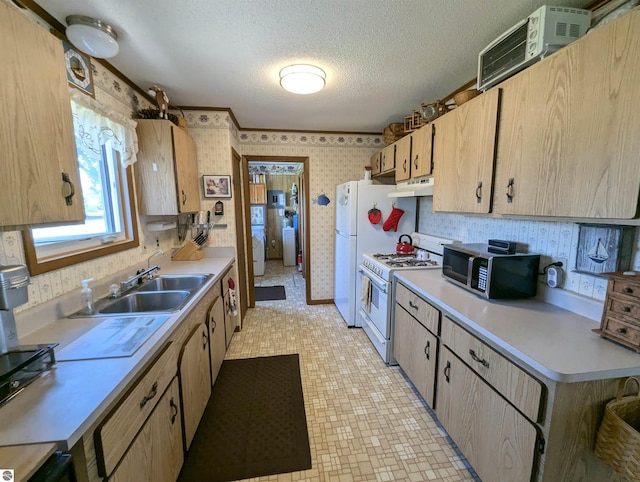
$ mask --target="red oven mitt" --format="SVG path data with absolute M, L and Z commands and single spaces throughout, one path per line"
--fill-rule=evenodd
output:
M 397 232 L 398 223 L 401 217 L 404 213 L 404 211 L 394 206 L 391 212 L 383 224 L 383 231 L 389 231 L 392 229 Z

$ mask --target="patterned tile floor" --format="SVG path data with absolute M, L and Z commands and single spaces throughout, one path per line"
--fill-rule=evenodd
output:
M 226 356 L 230 359 L 293 353 L 299 353 L 313 466 L 311 470 L 251 479 L 257 481 L 479 481 L 443 430 L 428 411 L 423 401 L 399 368 L 386 366 L 373 347 L 362 329 L 347 327 L 334 305 L 305 305 L 305 281 L 295 267 L 283 267 L 280 261 L 268 261 L 265 276 L 255 278 L 256 286 L 285 285 L 287 300 L 258 302 L 256 308 L 248 310 L 241 332 L 235 333 Z

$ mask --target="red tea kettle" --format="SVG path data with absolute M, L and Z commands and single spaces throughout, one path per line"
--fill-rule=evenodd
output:
M 412 245 L 412 241 L 411 237 L 407 234 L 400 235 L 400 237 L 398 242 L 396 246 L 396 253 L 399 255 L 410 255 L 414 253 L 414 248 Z M 404 237 L 408 238 L 409 242 L 404 242 L 402 241 Z

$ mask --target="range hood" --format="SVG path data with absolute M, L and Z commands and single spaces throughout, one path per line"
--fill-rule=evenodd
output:
M 387 194 L 388 197 L 395 197 L 393 198 L 404 197 L 432 196 L 434 187 L 434 178 L 430 176 L 428 177 L 422 177 L 403 182 L 398 183 L 395 190 Z

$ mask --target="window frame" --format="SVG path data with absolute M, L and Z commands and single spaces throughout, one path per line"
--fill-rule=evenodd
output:
M 127 166 L 123 180 L 127 184 L 126 188 L 127 196 L 122 195 L 124 199 L 122 204 L 127 212 L 124 229 L 125 235 L 125 240 L 95 247 L 76 252 L 70 252 L 52 257 L 38 259 L 34 242 L 30 229 L 25 229 L 22 234 L 26 263 L 30 273 L 33 276 L 57 270 L 119 252 L 140 246 L 138 229 L 133 170 L 133 166 Z

